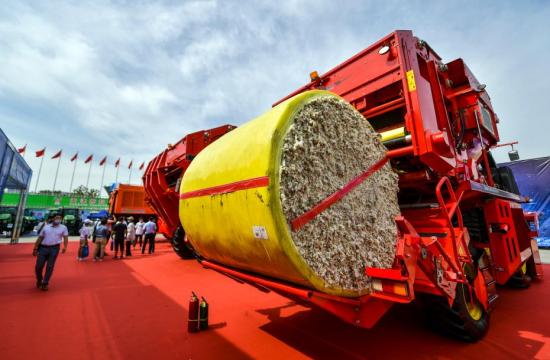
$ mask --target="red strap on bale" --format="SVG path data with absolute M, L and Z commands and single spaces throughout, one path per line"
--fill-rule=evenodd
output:
M 232 192 L 260 187 L 269 186 L 269 178 L 270 177 L 266 176 L 261 177 L 243 180 L 227 184 L 192 191 L 180 194 L 180 199 L 186 199 L 208 195 L 216 195 L 228 193 Z
M 348 182 L 343 188 L 335 192 L 319 203 L 311 209 L 300 216 L 291 221 L 291 226 L 293 231 L 297 231 L 313 219 L 319 214 L 324 211 L 338 201 L 366 180 L 370 176 L 384 166 L 388 160 L 388 156 L 384 156 L 383 158 L 374 164 L 368 169 L 357 177 Z

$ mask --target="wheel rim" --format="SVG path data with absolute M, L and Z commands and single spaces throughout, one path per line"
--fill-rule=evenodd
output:
M 479 302 L 474 299 L 473 301 L 470 301 L 469 296 L 466 296 L 466 290 L 465 292 L 464 299 L 466 306 L 467 311 L 470 317 L 474 320 L 480 320 L 483 314 L 483 310 L 480 305 Z
M 463 294 L 463 300 L 467 311 L 469 315 L 472 319 L 476 321 L 481 319 L 483 315 L 483 309 L 479 301 L 474 297 L 472 300 L 471 295 L 475 289 L 471 288 L 471 293 L 470 290 L 470 286 L 464 283 Z M 475 271 L 473 267 L 468 264 L 463 265 L 463 269 L 471 283 L 475 277 Z

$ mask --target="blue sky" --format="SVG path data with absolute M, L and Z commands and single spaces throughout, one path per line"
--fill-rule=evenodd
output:
M 26 145 L 33 151 L 46 146 L 50 156 L 61 147 L 64 151 L 58 186 L 68 191 L 71 168 L 67 156 L 78 150 L 83 157 L 93 152 L 95 160 L 90 186 L 99 187 L 101 172 L 96 162 L 106 154 L 109 159 L 105 182 L 115 181 L 114 160 L 121 156 L 123 165 L 149 160 L 168 144 L 177 140 L 187 133 L 227 123 L 239 125 L 268 109 L 272 103 L 307 82 L 310 70 L 326 71 L 395 29 L 409 29 L 426 41 L 448 62 L 461 56 L 488 90 L 501 121 L 500 132 L 502 141 L 519 140 L 520 157 L 526 158 L 550 155 L 549 135 L 550 129 L 547 106 L 550 87 L 547 64 L 550 54 L 550 2 L 540 1 L 267 1 L 208 1 L 46 1 L 9 1 L 0 8 L 0 126 L 16 146 Z M 56 165 L 54 161 L 45 161 L 39 188 L 51 188 Z M 81 163 L 77 172 L 77 183 L 85 183 L 87 171 Z M 29 151 L 26 158 L 37 173 L 38 162 Z M 496 150 L 497 161 L 506 161 L 506 149 Z M 121 167 L 120 179 L 128 179 L 127 167 Z M 133 182 L 139 180 L 134 171 Z

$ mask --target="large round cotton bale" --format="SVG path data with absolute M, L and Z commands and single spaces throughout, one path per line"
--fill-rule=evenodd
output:
M 397 201 L 397 178 L 388 163 L 341 199 L 301 228 L 293 230 L 290 223 L 359 175 L 385 156 L 385 150 L 377 134 L 366 120 L 347 102 L 335 95 L 324 91 L 311 91 L 295 96 L 255 119 L 225 135 L 207 148 L 194 159 L 183 178 L 181 190 L 180 218 L 192 244 L 199 254 L 206 259 L 228 266 L 336 295 L 353 297 L 368 293 L 371 286 L 365 272 L 366 267 L 390 268 L 393 263 L 397 231 L 394 219 L 399 213 Z
M 343 100 L 333 97 L 319 97 L 306 102 L 293 118 L 293 122 L 284 138 L 281 172 L 281 196 L 284 214 L 288 220 L 294 219 L 307 211 L 351 180 L 357 177 L 372 165 L 385 156 L 386 149 L 382 144 L 378 135 L 364 117 Z M 301 255 L 318 276 L 331 286 L 352 289 L 362 292 L 368 287 L 368 280 L 364 273 L 366 266 L 385 268 L 391 267 L 394 257 L 394 249 L 397 229 L 394 220 L 399 211 L 397 200 L 397 176 L 387 164 L 341 200 L 300 229 L 292 233 L 292 238 Z

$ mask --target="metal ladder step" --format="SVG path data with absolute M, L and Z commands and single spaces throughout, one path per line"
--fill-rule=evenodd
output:
M 426 208 L 435 209 L 439 209 L 440 207 L 438 203 L 414 203 L 410 204 L 403 204 L 399 205 L 401 209 L 422 209 Z
M 499 295 L 498 294 L 494 294 L 490 296 L 489 295 L 488 301 L 489 305 L 492 305 L 499 297 Z

